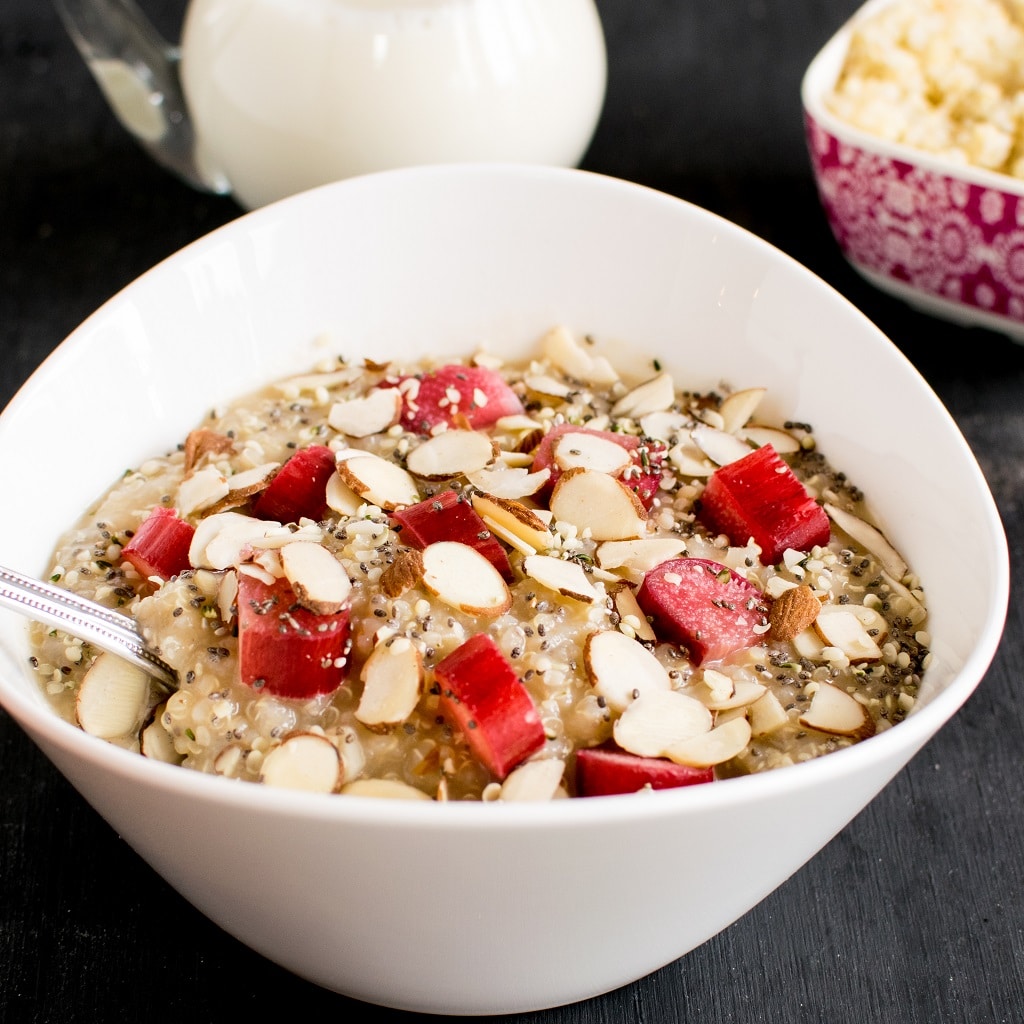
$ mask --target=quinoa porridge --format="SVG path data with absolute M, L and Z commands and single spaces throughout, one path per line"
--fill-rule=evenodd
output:
M 837 85 L 825 102 L 836 116 L 876 136 L 932 153 L 960 165 L 969 165 L 1024 178 L 1024 5 L 1018 0 L 892 0 L 857 21 Z
M 150 646 L 178 673 L 178 687 L 169 693 L 134 668 L 58 631 L 34 626 L 32 661 L 58 713 L 96 735 L 150 757 L 242 780 L 321 791 L 446 800 L 545 799 L 681 786 L 780 767 L 826 754 L 898 723 L 912 707 L 928 656 L 924 594 L 911 570 L 868 517 L 860 491 L 817 452 L 811 424 L 759 420 L 762 387 L 686 392 L 655 360 L 633 379 L 620 375 L 593 341 L 557 326 L 539 341 L 533 360 L 507 365 L 482 351 L 459 362 L 411 365 L 334 360 L 214 411 L 176 447 L 126 473 L 62 538 L 55 549 L 51 577 L 61 585 L 134 617 Z

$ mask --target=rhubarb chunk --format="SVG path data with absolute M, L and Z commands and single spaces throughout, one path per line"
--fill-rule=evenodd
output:
M 336 690 L 347 677 L 349 645 L 349 608 L 333 614 L 316 614 L 299 605 L 294 592 L 284 578 L 269 585 L 247 574 L 240 574 L 237 600 L 239 637 L 239 668 L 241 681 L 249 686 L 280 697 L 304 699 Z
M 326 497 L 327 484 L 335 470 L 335 453 L 325 446 L 314 445 L 297 451 L 283 464 L 253 506 L 253 514 L 261 519 L 293 524 L 303 517 L 319 522 L 326 516 L 328 509 Z
M 454 426 L 463 418 L 474 429 L 489 427 L 502 417 L 521 414 L 523 406 L 518 396 L 497 372 L 483 367 L 452 364 L 416 376 L 399 378 L 397 384 L 403 396 L 401 422 L 406 429 L 425 436 L 431 434 L 439 425 Z
M 552 428 L 541 440 L 534 453 L 531 471 L 535 473 L 547 469 L 550 473 L 544 492 L 548 494 L 564 471 L 578 467 L 608 472 L 635 493 L 645 507 L 649 508 L 659 488 L 667 449 L 662 442 L 633 435 L 593 429 L 569 424 L 562 424 Z M 615 448 L 622 451 L 621 460 L 614 456 Z
M 178 517 L 174 509 L 159 506 L 154 508 L 140 525 L 122 551 L 122 558 L 129 563 L 145 578 L 158 577 L 166 581 L 190 568 L 189 550 L 195 531 L 193 525 Z
M 431 498 L 392 512 L 391 519 L 400 529 L 402 543 L 421 550 L 438 541 L 456 541 L 472 547 L 485 556 L 506 581 L 512 581 L 513 575 L 506 551 L 493 535 L 470 501 L 462 497 L 452 490 L 447 490 Z
M 734 652 L 754 645 L 762 640 L 768 628 L 767 603 L 761 591 L 736 573 L 719 563 L 704 559 L 679 558 L 664 562 L 647 572 L 637 593 L 637 601 L 659 639 L 673 642 L 685 647 L 696 664 L 719 660 Z
M 826 545 L 830 536 L 830 523 L 826 511 L 816 503 L 785 461 L 769 443 L 734 462 L 718 468 L 710 477 L 702 496 L 699 518 L 713 532 L 726 534 L 735 545 L 744 546 L 752 538 L 762 551 L 761 561 L 767 565 L 778 564 L 787 548 L 805 551 L 816 545 Z
M 578 795 L 585 797 L 633 793 L 645 788 L 659 790 L 713 782 L 714 773 L 712 768 L 694 768 L 657 757 L 643 757 L 628 753 L 612 742 L 608 742 L 598 747 L 581 749 L 576 756 L 576 786 Z
M 493 639 L 486 634 L 476 634 L 440 662 L 435 669 L 435 677 L 440 689 L 439 706 L 442 714 L 459 728 L 476 757 L 499 779 L 504 779 L 512 769 L 544 744 L 545 736 L 538 712 L 531 697 Z

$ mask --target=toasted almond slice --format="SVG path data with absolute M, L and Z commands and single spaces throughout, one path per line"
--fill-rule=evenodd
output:
M 712 714 L 700 701 L 677 690 L 653 690 L 641 695 L 628 705 L 613 725 L 613 735 L 617 744 L 625 750 L 643 757 L 665 757 L 671 748 L 705 734 L 712 728 Z
M 907 574 L 908 568 L 907 563 L 879 529 L 868 523 L 864 519 L 833 504 L 825 503 L 823 507 L 833 521 L 854 540 L 877 558 L 885 572 L 900 581 Z
M 845 691 L 831 684 L 822 682 L 817 684 L 809 706 L 799 719 L 801 726 L 830 734 L 853 737 L 858 740 L 874 735 L 875 725 L 866 707 Z
M 397 552 L 392 562 L 382 573 L 379 581 L 383 591 L 388 597 L 395 598 L 399 597 L 418 584 L 422 578 L 424 570 L 422 554 L 419 549 L 405 549 Z
M 751 424 L 736 431 L 736 436 L 742 440 L 760 448 L 769 443 L 781 455 L 797 453 L 801 448 L 800 440 L 790 432 L 775 427 Z
M 423 584 L 447 605 L 469 614 L 496 618 L 511 607 L 511 594 L 503 578 L 486 557 L 468 545 L 452 541 L 442 541 L 427 545 L 423 552 Z
M 544 801 L 554 799 L 558 793 L 565 767 L 564 762 L 559 758 L 548 757 L 525 762 L 514 769 L 505 779 L 501 785 L 499 799 L 503 801 Z
M 724 398 L 719 408 L 719 412 L 722 418 L 722 429 L 729 433 L 735 433 L 741 428 L 745 426 L 760 403 L 767 389 L 763 387 L 752 387 L 733 392 Z
M 542 395 L 555 398 L 567 398 L 572 392 L 572 388 L 564 382 L 548 374 L 529 374 L 524 377 L 524 383 L 529 390 Z
M 374 648 L 360 672 L 364 687 L 355 715 L 356 719 L 372 730 L 388 729 L 407 720 L 415 709 L 422 691 L 424 675 L 421 653 L 416 645 L 404 637 L 397 637 L 389 644 L 380 644 Z
M 662 441 L 668 444 L 675 442 L 680 437 L 688 434 L 693 425 L 692 419 L 683 413 L 670 411 L 657 411 L 645 415 L 638 421 L 645 436 Z
M 581 565 L 577 562 L 554 556 L 534 554 L 526 557 L 523 563 L 523 570 L 527 576 L 544 586 L 562 595 L 582 602 L 591 603 L 602 598 L 603 594 L 591 583 Z
M 270 786 L 325 793 L 335 793 L 340 789 L 343 777 L 341 760 L 334 744 L 322 734 L 300 731 L 289 734 L 279 745 L 268 752 L 262 763 L 259 781 Z
M 584 643 L 584 665 L 589 679 L 595 691 L 614 712 L 621 712 L 638 697 L 651 692 L 671 689 L 671 683 L 666 670 L 653 653 L 636 640 L 616 629 L 596 631 L 588 635 Z
M 549 504 L 556 521 L 564 521 L 576 526 L 580 531 L 587 530 L 592 538 L 597 541 L 630 539 L 640 537 L 646 529 L 647 512 L 637 495 L 617 480 L 604 473 L 576 467 L 563 473 L 554 487 Z
M 730 676 L 720 671 L 706 668 L 701 675 L 701 681 L 706 689 L 706 693 L 703 697 L 699 697 L 707 707 L 710 703 L 720 704 L 731 699 L 735 693 L 736 687 L 735 680 Z
M 206 509 L 207 515 L 242 506 L 252 498 L 266 489 L 279 467 L 281 463 L 265 463 L 227 477 L 228 493 L 218 501 Z
M 342 787 L 341 793 L 348 796 L 365 797 L 384 799 L 393 799 L 430 801 L 431 797 L 422 791 L 401 781 L 388 779 L 358 779 Z
M 745 716 L 730 719 L 708 731 L 673 744 L 665 751 L 665 755 L 674 762 L 692 767 L 711 767 L 725 762 L 739 755 L 745 749 L 751 738 L 751 725 Z
M 728 695 L 717 696 L 714 690 L 710 690 L 707 698 L 700 697 L 702 703 L 712 711 L 724 711 L 748 707 L 754 703 L 767 692 L 765 685 L 746 679 L 739 679 L 734 681 L 731 691 Z
M 675 399 L 675 390 L 672 376 L 665 371 L 634 388 L 616 402 L 613 406 L 611 412 L 614 417 L 627 417 L 638 419 L 649 414 L 669 410 Z
M 318 615 L 331 615 L 340 612 L 349 600 L 352 584 L 344 567 L 332 553 L 320 544 L 301 541 L 285 545 L 280 550 L 280 558 L 284 573 L 295 593 L 296 599 L 301 606 Z
M 215 505 L 227 495 L 230 489 L 228 479 L 216 466 L 208 465 L 183 480 L 178 488 L 175 500 L 175 505 L 180 515 L 184 517 Z
M 558 326 L 549 331 L 542 340 L 542 349 L 545 357 L 553 364 L 569 376 L 588 383 L 598 385 L 609 385 L 619 381 L 619 376 L 608 360 L 604 357 L 593 353 L 580 346 L 566 327 Z
M 612 595 L 615 609 L 619 616 L 619 629 L 623 632 L 623 627 L 627 627 L 640 641 L 653 642 L 657 637 L 637 601 L 633 588 L 623 580 L 607 588 Z
M 400 466 L 372 453 L 361 452 L 357 455 L 351 454 L 338 460 L 336 470 L 342 481 L 365 500 L 387 511 L 392 511 L 402 506 L 414 504 L 421 499 L 414 477 Z
M 682 553 L 686 548 L 686 539 L 675 537 L 652 537 L 623 540 L 610 540 L 600 543 L 594 551 L 595 563 L 602 569 L 625 569 L 636 575 L 642 575 L 657 565 Z
M 865 605 L 851 605 L 842 606 L 855 615 L 875 642 L 879 645 L 883 643 L 889 632 L 889 624 L 882 613 L 876 609 Z
M 516 499 L 536 494 L 550 478 L 550 470 L 546 467 L 536 472 L 530 472 L 525 468 L 501 466 L 493 468 L 484 468 L 474 472 L 465 474 L 469 482 L 475 487 L 496 497 L 507 499 Z
M 328 506 L 331 510 L 346 516 L 356 515 L 364 503 L 363 499 L 344 482 L 339 474 L 335 471 L 328 480 L 326 487 L 325 499 Z
M 823 657 L 824 642 L 812 626 L 798 633 L 791 641 L 794 649 L 800 657 L 814 661 L 819 660 Z
M 189 551 L 189 560 L 193 567 L 221 570 L 237 565 L 242 559 L 240 552 L 262 540 L 271 526 L 279 526 L 233 511 L 211 514 L 200 521 L 193 536 Z
M 552 456 L 559 469 L 564 470 L 580 467 L 619 476 L 632 462 L 631 456 L 624 446 L 595 433 L 571 430 L 557 436 L 552 445 Z
M 680 474 L 687 477 L 701 478 L 710 476 L 718 466 L 706 456 L 702 450 L 690 440 L 686 440 L 673 445 L 668 451 L 667 456 L 674 469 Z
M 405 462 L 409 471 L 421 479 L 442 480 L 479 471 L 496 459 L 495 446 L 487 435 L 479 431 L 458 429 L 448 429 L 420 443 L 409 454 Z
M 860 619 L 848 606 L 836 605 L 826 605 L 821 607 L 814 622 L 814 629 L 826 645 L 837 648 L 843 652 L 852 663 L 879 660 L 882 656 L 881 649 L 869 633 Z
M 193 430 L 187 435 L 184 447 L 185 460 L 184 465 L 184 477 L 188 479 L 201 459 L 210 454 L 225 454 L 231 452 L 234 448 L 234 442 L 232 438 L 208 428 L 198 428 Z
M 89 668 L 82 680 L 76 696 L 76 714 L 78 723 L 85 732 L 104 739 L 114 739 L 136 733 L 148 713 L 151 690 L 150 678 L 145 671 L 110 653 L 101 653 Z
M 521 545 L 526 544 L 526 554 L 548 549 L 554 545 L 554 538 L 546 523 L 530 508 L 520 502 L 489 493 L 473 494 L 472 501 L 473 507 L 492 531 L 506 540 L 511 536 L 518 540 L 517 548 L 522 551 Z
M 749 455 L 752 450 L 747 444 L 728 432 L 703 424 L 698 424 L 691 433 L 691 437 L 695 445 L 709 458 L 719 466 L 723 466 Z
M 383 432 L 398 422 L 402 407 L 402 397 L 396 388 L 385 387 L 372 389 L 364 395 L 342 400 L 333 404 L 328 414 L 328 424 L 332 429 L 351 437 L 362 438 Z
M 783 706 L 773 692 L 767 690 L 760 698 L 750 705 L 748 713 L 752 736 L 761 736 L 770 734 L 788 722 L 788 716 Z

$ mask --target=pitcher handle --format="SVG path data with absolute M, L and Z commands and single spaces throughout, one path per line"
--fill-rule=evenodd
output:
M 184 97 L 179 74 L 180 49 L 164 40 L 133 0 L 51 0 L 62 21 L 117 118 L 157 162 L 194 187 L 219 194 L 230 192 L 230 185 L 224 175 L 203 159 Z

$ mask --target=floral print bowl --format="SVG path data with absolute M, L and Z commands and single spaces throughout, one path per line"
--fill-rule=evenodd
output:
M 963 325 L 987 327 L 1024 344 L 1024 181 L 951 161 L 870 135 L 839 120 L 824 103 L 838 79 L 857 19 L 869 16 L 891 0 L 870 0 L 834 35 L 808 66 L 801 87 L 807 141 L 818 192 L 831 228 L 847 260 L 866 280 L 922 311 Z

